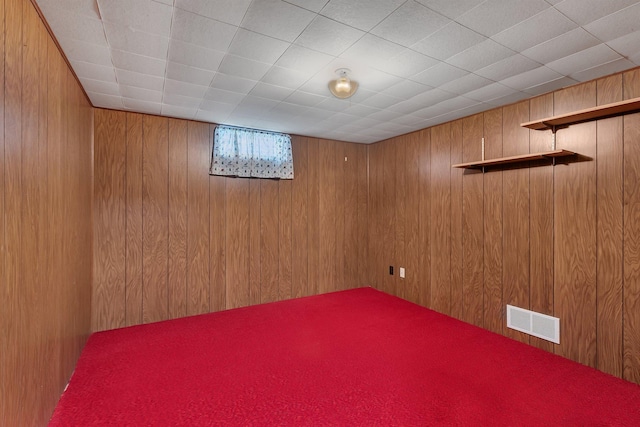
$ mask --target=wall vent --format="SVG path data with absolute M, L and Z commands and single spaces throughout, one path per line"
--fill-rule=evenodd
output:
M 507 304 L 507 327 L 543 339 L 559 344 L 559 337 L 560 329 L 559 318 L 554 317 L 513 306 Z

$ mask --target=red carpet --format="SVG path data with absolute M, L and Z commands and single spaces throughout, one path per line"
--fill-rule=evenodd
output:
M 575 363 L 491 333 L 368 288 L 353 290 L 93 334 L 84 349 L 67 391 L 62 396 L 51 421 L 50 426 L 150 426 L 273 425 L 353 426 L 428 425 L 552 425 L 575 426 L 598 425 L 640 425 L 640 387 Z

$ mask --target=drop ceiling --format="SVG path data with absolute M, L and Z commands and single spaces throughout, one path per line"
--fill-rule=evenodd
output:
M 36 0 L 40 8 L 94 106 L 355 142 L 371 143 L 640 65 L 640 1 L 618 0 L 418 0 L 72 0 Z M 338 68 L 351 69 L 350 78 L 359 82 L 359 90 L 351 99 L 341 100 L 332 97 L 327 86 Z

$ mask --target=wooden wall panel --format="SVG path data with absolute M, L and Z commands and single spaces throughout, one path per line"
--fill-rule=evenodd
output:
M 260 180 L 252 179 L 249 182 L 249 203 L 250 207 L 249 218 L 249 278 L 250 304 L 259 304 L 261 301 L 261 264 L 260 249 L 261 235 L 260 231 L 261 227 L 261 219 L 260 200 L 261 196 L 260 189 Z M 212 176 L 211 180 L 219 180 L 220 178 Z
M 419 164 L 417 170 L 409 171 L 406 170 L 415 165 L 407 161 L 406 154 L 408 141 L 406 136 L 397 137 L 395 144 L 389 146 L 393 148 L 395 160 L 395 169 L 393 196 L 395 200 L 388 208 L 392 216 L 392 224 L 391 233 L 394 237 L 394 251 L 391 260 L 395 270 L 394 275 L 388 278 L 392 280 L 396 295 L 404 299 L 408 299 L 407 284 L 407 279 L 400 279 L 400 267 L 407 269 L 406 254 L 405 246 L 406 242 L 406 210 L 407 206 L 406 193 L 406 180 L 407 174 L 412 172 L 419 174 Z M 411 184 L 420 186 L 420 177 Z M 419 273 L 419 269 L 412 272 Z M 411 271 L 411 267 L 407 270 Z
M 368 147 L 369 168 L 368 201 L 368 226 L 369 264 L 370 273 L 369 280 L 370 284 L 378 289 L 383 290 L 386 278 L 384 277 L 388 272 L 388 265 L 385 264 L 382 254 L 383 243 L 382 234 L 383 210 L 382 212 L 383 200 L 382 188 L 383 176 L 383 170 L 384 153 L 382 144 L 375 144 Z
M 292 298 L 300 297 L 308 295 L 308 229 L 307 225 L 308 221 L 308 147 L 307 138 L 294 138 L 292 141 L 292 147 L 294 163 L 294 176 L 292 194 Z
M 597 121 L 597 280 L 597 368 L 618 377 L 622 376 L 623 322 L 622 323 L 623 260 L 623 117 L 615 117 Z M 615 75 L 597 81 L 597 105 L 623 101 L 622 75 Z
M 558 354 L 594 367 L 596 363 L 596 185 L 596 163 L 592 160 L 556 166 L 554 184 L 555 263 L 554 267 L 555 285 L 554 289 L 555 315 L 563 320 L 563 338 L 556 350 Z M 596 158 L 596 122 L 590 122 L 575 125 L 557 132 L 557 147 L 579 152 L 583 156 L 592 159 Z M 554 115 L 595 106 L 596 100 L 596 83 L 592 82 L 573 87 L 554 93 Z
M 484 293 L 483 286 L 484 280 L 483 267 L 484 263 L 483 258 L 483 175 L 481 171 L 473 170 L 466 170 L 463 179 L 463 220 L 462 227 L 463 249 L 463 320 L 478 326 L 483 326 L 483 297 Z M 483 136 L 483 114 L 478 114 L 463 120 L 463 162 L 476 160 L 481 157 L 481 140 Z
M 358 246 L 357 267 L 358 269 L 357 282 L 353 283 L 348 283 L 348 287 L 369 286 L 372 284 L 370 277 L 369 240 L 368 236 L 369 222 L 369 206 L 368 202 L 369 192 L 369 169 L 368 146 L 361 144 L 356 145 L 357 170 L 356 174 L 357 190 L 357 240 Z
M 125 203 L 126 198 L 125 181 L 126 146 L 117 142 L 126 139 L 126 112 L 111 113 L 97 111 L 95 117 L 95 170 L 94 203 L 97 213 L 95 217 L 95 239 L 103 244 L 95 245 L 96 255 L 94 262 L 95 280 L 93 290 L 93 328 L 97 330 L 110 329 L 125 326 L 125 235 L 120 231 L 126 228 Z
M 187 310 L 187 296 L 184 285 L 187 281 L 187 237 L 188 195 L 188 123 L 180 120 L 169 119 L 168 130 L 169 173 L 168 178 L 169 204 L 168 233 L 168 292 L 169 318 L 177 318 L 186 316 Z
M 503 171 L 497 170 L 484 175 L 483 189 L 484 197 L 484 295 L 483 299 L 484 328 L 497 333 L 502 333 L 504 320 L 503 313 L 503 216 Z M 495 109 L 484 113 L 485 158 L 497 158 L 503 156 L 503 116 L 502 109 Z
M 337 216 L 335 200 L 336 198 L 336 175 L 337 167 L 335 163 L 336 155 L 336 142 L 323 139 L 319 141 L 319 171 L 318 178 L 322 185 L 319 185 L 319 219 L 319 278 L 318 289 L 319 293 L 331 292 L 336 290 L 336 264 L 335 260 L 336 250 L 336 235 L 332 232 L 326 232 L 323 230 L 331 230 L 335 225 L 337 221 Z
M 125 271 L 125 303 L 126 307 L 125 320 L 126 326 L 140 324 L 143 320 L 142 310 L 143 270 L 143 250 L 142 246 L 143 238 L 143 178 L 142 174 L 143 144 L 143 138 L 142 115 L 133 113 L 126 113 L 126 165 L 125 180 L 126 184 L 125 207 L 126 216 L 125 249 L 126 264 Z M 95 329 L 103 329 L 106 327 L 99 327 Z
M 279 247 L 278 260 L 279 267 L 278 286 L 278 300 L 290 299 L 292 294 L 292 180 L 278 180 L 279 201 L 278 222 L 279 226 L 278 243 Z
M 334 290 L 341 290 L 345 289 L 345 270 L 346 266 L 345 255 L 345 211 L 346 207 L 345 188 L 345 172 L 346 166 L 344 144 L 337 143 L 335 149 L 335 157 L 334 161 L 335 165 L 335 237 L 335 250 L 334 254 L 335 276 Z
M 555 167 L 547 160 L 534 165 L 529 171 L 530 181 L 530 198 L 529 202 L 530 222 L 530 283 L 529 294 L 530 310 L 553 316 L 554 310 L 554 201 L 553 193 Z M 548 94 L 530 100 L 530 113 L 529 120 L 533 120 L 553 116 L 553 94 Z M 540 152 L 549 150 L 552 146 L 552 136 L 551 131 L 529 131 L 529 138 L 530 152 Z M 554 343 L 530 336 L 530 344 L 550 352 L 554 352 Z M 518 337 L 518 333 L 508 332 L 511 337 Z M 520 334 L 519 340 L 524 341 L 528 340 Z
M 269 180 L 260 180 L 260 210 L 261 214 L 260 235 L 261 242 L 260 249 L 261 283 L 261 303 L 277 301 L 279 297 L 279 202 L 279 187 L 277 181 Z
M 380 205 L 382 222 L 379 225 L 380 236 L 382 237 L 381 255 L 382 259 L 381 267 L 386 271 L 383 282 L 383 291 L 397 296 L 397 279 L 399 272 L 396 264 L 395 251 L 396 195 L 395 196 L 396 187 L 395 183 L 397 170 L 396 165 L 397 160 L 395 155 L 396 147 L 392 144 L 388 143 L 383 145 L 380 170 L 382 182 L 380 186 L 381 189 L 382 201 Z M 389 266 L 394 266 L 394 274 L 390 275 L 388 270 Z
M 224 211 L 218 212 L 216 208 L 220 206 L 225 206 L 225 189 L 218 186 L 214 189 L 210 189 L 208 176 L 209 162 L 210 157 L 204 153 L 209 153 L 209 139 L 210 131 L 208 125 L 195 122 L 188 122 L 187 132 L 188 140 L 187 175 L 187 268 L 186 309 L 187 315 L 195 315 L 209 312 L 211 303 L 225 298 L 215 291 L 219 289 L 217 280 L 224 280 L 224 272 L 216 269 L 210 261 L 210 239 L 217 243 L 212 252 L 224 252 L 224 227 L 220 227 L 220 223 L 224 220 Z M 223 308 L 225 302 L 219 303 Z
M 463 319 L 463 265 L 464 261 L 463 246 L 464 237 L 463 234 L 463 188 L 464 172 L 460 169 L 452 168 L 451 173 L 451 282 L 451 316 L 461 320 Z M 454 164 L 463 162 L 463 134 L 462 119 L 451 123 L 451 162 Z
M 529 238 L 530 216 L 530 183 L 529 176 L 530 168 L 516 167 L 503 172 L 503 246 L 503 266 L 501 290 L 503 299 L 500 309 L 500 329 L 505 335 L 523 342 L 529 343 L 529 335 L 505 327 L 505 320 L 504 313 L 506 304 L 528 309 L 530 305 L 529 296 L 529 278 L 530 242 Z M 525 101 L 503 108 L 503 156 L 510 156 L 529 153 L 529 130 L 519 125 L 529 120 L 529 102 Z
M 152 116 L 144 116 L 143 121 L 143 271 L 143 323 L 159 321 L 168 319 L 168 290 L 167 285 L 168 277 L 168 207 L 169 203 L 168 184 L 168 119 Z
M 0 425 L 14 426 L 46 424 L 68 379 L 91 328 L 92 222 L 92 185 L 93 113 L 30 1 L 2 0 L 0 6 L 0 308 Z M 101 282 L 103 289 L 118 290 L 124 266 L 109 265 L 111 259 L 100 266 L 115 278 L 113 285 Z M 119 213 L 120 200 L 116 200 L 120 194 L 107 196 L 109 214 Z M 121 312 L 125 300 L 116 297 L 112 300 Z M 121 157 L 113 156 L 108 158 L 120 163 Z M 122 184 L 116 183 L 117 190 L 122 190 Z M 108 251 L 123 241 L 119 239 Z M 118 218 L 106 215 L 109 220 Z M 108 315 L 102 320 L 111 321 Z
M 319 140 L 315 138 L 309 138 L 307 142 L 308 148 L 308 194 L 307 198 L 308 202 L 308 285 L 307 291 L 309 295 L 314 295 L 321 292 L 320 283 L 320 278 L 324 273 L 320 268 L 320 260 L 319 243 L 321 234 L 320 225 L 320 201 L 319 197 L 320 187 L 320 153 Z
M 431 191 L 431 212 L 430 233 L 432 266 L 431 271 L 431 308 L 447 315 L 451 315 L 451 226 L 452 222 L 451 207 L 451 123 L 433 127 L 431 131 L 431 175 L 430 179 Z
M 423 270 L 429 270 L 423 263 L 423 255 L 426 251 L 425 244 L 421 230 L 421 219 L 428 224 L 427 220 L 420 215 L 426 212 L 426 207 L 421 209 L 422 196 L 429 197 L 424 194 L 425 190 L 421 173 L 423 162 L 421 154 L 421 133 L 413 133 L 405 137 L 405 152 L 406 174 L 403 178 L 402 186 L 407 189 L 398 195 L 405 200 L 404 211 L 404 239 L 406 247 L 404 259 L 398 255 L 398 265 L 406 267 L 406 278 L 399 282 L 402 289 L 401 297 L 415 303 L 421 303 L 421 292 L 428 293 L 422 285 L 423 276 Z
M 358 228 L 359 221 L 358 208 L 359 201 L 358 198 L 358 147 L 354 144 L 344 144 L 343 149 L 345 159 L 344 164 L 344 191 L 342 196 L 344 199 L 344 210 L 343 214 L 344 222 L 344 239 L 342 251 L 342 255 L 344 258 L 344 288 L 352 287 L 360 282 L 359 275 L 360 272 L 358 264 L 360 259 Z
M 426 306 L 430 306 L 431 302 L 431 277 L 430 272 L 432 267 L 431 254 L 430 232 L 431 214 L 431 203 L 432 199 L 430 182 L 431 166 L 431 131 L 423 131 L 419 134 L 420 142 L 419 146 L 420 170 L 420 187 L 419 191 L 421 195 L 420 202 L 420 222 L 418 230 L 420 246 L 422 248 L 420 260 L 421 267 L 419 271 L 420 282 L 424 284 L 423 288 L 419 292 L 419 303 Z
M 226 187 L 226 210 L 228 214 L 226 228 L 226 283 L 233 283 L 238 284 L 226 291 L 226 308 L 234 308 L 250 305 L 249 256 L 250 251 L 249 242 L 249 180 L 237 179 L 228 181 Z
M 623 378 L 640 384 L 640 112 L 623 117 L 624 147 L 624 270 L 624 284 L 623 293 L 624 297 L 623 326 Z M 625 99 L 640 97 L 640 70 L 636 69 L 623 74 L 623 95 Z

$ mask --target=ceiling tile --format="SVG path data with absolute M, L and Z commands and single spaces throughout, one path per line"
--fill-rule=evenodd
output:
M 402 80 L 402 81 L 382 91 L 383 94 L 389 95 L 406 100 L 411 98 L 419 94 L 427 91 L 433 88 L 410 80 Z
M 114 65 L 118 68 L 143 74 L 164 77 L 166 65 L 166 61 L 154 58 L 138 55 L 123 51 L 112 49 L 111 52 Z
M 381 70 L 393 75 L 407 78 L 419 73 L 437 64 L 437 60 L 407 48 L 399 54 L 386 61 L 379 62 L 376 66 L 377 69 Z
M 159 115 L 161 111 L 162 104 L 158 103 L 149 102 L 135 99 L 127 98 L 123 98 L 123 102 L 125 109 L 129 109 L 134 111 L 143 113 Z
M 389 15 L 397 8 L 406 1 L 404 0 L 331 0 L 322 10 L 320 14 L 334 20 L 365 31 L 369 31 Z
M 462 77 L 447 83 L 440 86 L 440 89 L 456 94 L 463 95 L 467 93 L 480 88 L 488 85 L 492 83 L 492 81 L 483 77 L 479 76 L 475 74 L 469 74 Z
M 169 93 L 195 98 L 202 98 L 208 89 L 208 87 L 204 86 L 196 85 L 176 80 L 166 79 L 164 87 L 164 94 Z
M 360 104 L 354 104 L 343 110 L 344 113 L 359 117 L 364 118 L 370 115 L 379 111 L 379 109 L 372 107 L 367 106 Z
M 555 7 L 564 14 L 579 25 L 585 25 L 596 20 L 604 17 L 632 5 L 636 4 L 637 0 L 565 0 L 557 3 Z
M 240 93 L 247 94 L 255 85 L 258 81 L 246 79 L 238 77 L 217 73 L 212 82 L 210 86 L 216 88 L 230 91 Z
M 171 29 L 171 20 L 173 11 L 173 7 L 168 5 L 149 0 L 97 0 L 100 12 L 103 22 L 114 23 L 128 28 L 158 35 L 165 37 L 169 37 Z
M 281 101 L 283 100 L 293 93 L 292 89 L 265 83 L 258 82 L 254 87 L 249 93 L 249 95 L 277 101 Z
M 164 78 L 162 77 L 148 75 L 121 69 L 115 69 L 116 73 L 116 77 L 119 84 L 138 87 L 151 90 L 162 91 L 164 84 Z
M 471 99 L 483 102 L 487 102 L 493 99 L 513 94 L 515 90 L 499 83 L 492 83 L 483 87 L 467 93 L 464 96 Z
M 493 36 L 493 40 L 516 51 L 521 51 L 547 41 L 578 27 L 575 23 L 553 8 L 549 8 L 534 16 L 516 25 Z
M 75 60 L 92 63 L 105 66 L 112 66 L 111 54 L 108 45 L 99 45 L 88 43 L 78 40 L 60 37 L 58 41 L 64 52 L 66 57 L 71 61 Z
M 85 62 L 75 61 L 70 61 L 74 71 L 78 77 L 104 81 L 109 82 L 116 83 L 116 78 L 114 69 L 111 65 L 110 67 L 93 64 Z
M 474 71 L 506 58 L 513 55 L 515 52 L 501 45 L 490 39 L 488 39 L 446 60 L 446 62 L 450 64 L 469 71 Z
M 403 99 L 392 96 L 380 93 L 372 96 L 363 101 L 362 105 L 368 106 L 380 109 L 384 109 L 389 107 L 402 101 Z
M 207 110 L 199 109 L 195 117 L 196 120 L 212 123 L 227 123 L 226 120 L 229 115 L 230 115 L 231 111 L 226 111 L 227 104 L 222 104 L 224 107 L 218 110 Z
M 229 48 L 228 52 L 235 55 L 245 57 L 256 61 L 274 64 L 280 56 L 284 53 L 289 46 L 288 43 L 250 31 L 239 28 Z
M 581 28 L 577 28 L 557 37 L 528 49 L 524 50 L 522 54 L 540 63 L 545 64 L 596 45 L 600 43 L 596 38 Z
M 618 38 L 607 43 L 607 45 L 623 56 L 630 57 L 640 53 L 640 31 L 636 31 L 619 38 Z
M 300 106 L 307 106 L 311 107 L 316 105 L 323 101 L 326 97 L 311 93 L 300 91 L 302 90 L 297 90 L 289 95 L 285 100 L 288 103 L 294 104 Z
M 118 84 L 111 82 L 106 82 L 84 78 L 79 78 L 80 82 L 81 82 L 83 87 L 86 92 L 93 92 L 103 94 L 116 96 L 120 96 L 120 93 Z
M 244 97 L 245 94 L 210 87 L 206 92 L 204 96 L 205 99 L 221 103 L 233 104 L 236 105 L 240 103 Z
M 385 39 L 405 46 L 409 46 L 415 43 L 433 33 L 451 21 L 447 18 L 427 8 L 421 4 L 415 1 L 407 1 L 375 27 L 369 32 Z
M 430 106 L 436 104 L 452 97 L 451 93 L 444 91 L 438 88 L 435 88 L 417 95 L 407 101 L 408 102 L 413 103 L 416 107 L 418 109 Z M 393 107 L 389 108 L 393 110 Z
M 434 66 L 423 71 L 411 77 L 411 80 L 433 87 L 438 87 L 441 85 L 469 74 L 469 72 L 443 62 L 440 62 Z
M 528 71 L 539 67 L 541 64 L 522 55 L 516 54 L 505 59 L 494 63 L 475 72 L 477 75 L 496 81 L 500 80 Z
M 175 39 L 171 39 L 169 49 L 169 60 L 182 64 L 198 68 L 214 71 L 216 71 L 220 65 L 224 57 L 224 52 L 205 48 L 200 46 L 180 41 Z
M 236 105 L 232 104 L 223 103 L 217 102 L 210 100 L 203 100 L 200 107 L 200 110 L 205 110 L 205 111 L 217 113 L 221 115 L 229 115 L 236 107 Z
M 435 11 L 452 19 L 454 19 L 460 16 L 484 2 L 486 0 L 458 0 L 454 1 L 448 0 L 417 0 L 417 1 Z
M 299 7 L 280 0 L 263 0 L 252 2 L 245 15 L 241 24 L 242 28 L 282 40 L 293 42 L 314 18 L 314 13 Z
M 302 85 L 308 78 L 308 75 L 295 70 L 274 66 L 264 76 L 261 81 L 278 86 L 286 87 L 292 89 L 296 89 Z
M 316 106 L 315 109 L 321 109 L 326 110 L 332 112 L 338 112 L 343 111 L 351 105 L 349 99 L 326 98 Z
M 339 57 L 376 67 L 376 65 L 383 64 L 391 58 L 403 52 L 406 48 L 373 35 L 367 34 L 355 43 Z
M 569 75 L 609 62 L 622 58 L 621 56 L 613 50 L 604 44 L 600 44 L 577 53 L 567 56 L 555 61 L 545 64 L 550 68 L 562 74 Z
M 365 34 L 364 32 L 322 16 L 318 15 L 305 29 L 295 41 L 295 44 L 309 48 L 317 51 L 336 56 L 342 53 Z
M 357 102 L 361 102 L 364 98 L 359 97 L 364 90 L 367 90 L 376 92 L 380 92 L 402 81 L 402 78 L 380 71 L 373 69 L 368 69 L 356 74 L 354 73 L 355 80 L 359 82 L 359 88 L 357 93 L 351 98 Z
M 175 39 L 210 49 L 225 51 L 229 46 L 236 32 L 237 27 L 202 16 L 191 13 L 177 8 L 174 13 L 173 23 L 171 33 L 171 37 Z
M 197 108 L 189 108 L 172 105 L 163 104 L 161 108 L 161 114 L 164 116 L 174 117 L 184 119 L 190 120 L 194 118 L 198 110 Z
M 202 102 L 202 98 L 196 98 L 184 96 L 177 94 L 164 92 L 162 100 L 163 103 L 179 107 L 197 110 Z
M 97 3 L 95 0 L 58 0 L 54 1 L 46 0 L 37 0 L 38 6 L 48 19 L 49 21 L 49 17 L 55 14 L 65 14 L 68 12 L 85 16 L 89 18 L 99 20 L 100 16 Z
M 243 57 L 232 55 L 226 55 L 223 60 L 218 69 L 219 72 L 225 74 L 245 78 L 252 80 L 260 80 L 271 67 L 271 64 L 253 61 Z
M 111 48 L 149 57 L 160 59 L 166 59 L 168 51 L 169 38 L 134 30 L 129 27 L 113 23 L 105 22 L 104 26 L 108 42 Z
M 451 22 L 431 35 L 411 46 L 412 49 L 432 57 L 443 60 L 463 51 L 488 39 L 484 36 L 455 22 Z
M 87 94 L 92 104 L 96 107 L 102 108 L 119 109 L 123 109 L 122 97 L 118 96 L 108 95 L 100 93 L 92 92 L 87 91 Z
M 640 1 L 634 5 L 607 16 L 586 25 L 584 29 L 596 37 L 605 42 L 613 40 L 640 29 L 640 25 L 638 23 L 640 15 Z
M 502 0 L 488 0 L 456 19 L 456 21 L 469 28 L 485 36 L 490 37 L 537 14 L 547 8 L 551 7 L 545 0 L 528 0 L 524 1 Z
M 634 67 L 633 63 L 627 59 L 623 58 L 620 58 L 613 61 L 602 64 L 592 68 L 571 74 L 570 77 L 578 81 L 583 82 L 595 79 L 602 76 L 611 74 L 630 69 Z
M 568 77 L 563 77 L 558 79 L 528 88 L 523 91 L 532 95 L 537 95 L 546 93 L 576 84 L 577 81 Z
M 174 80 L 181 81 L 207 87 L 209 86 L 216 72 L 187 66 L 185 65 L 173 62 L 168 62 L 167 64 L 166 77 Z
M 540 66 L 540 67 L 518 74 L 500 81 L 501 84 L 519 90 L 523 90 L 530 87 L 540 85 L 559 78 L 563 76 L 557 72 L 552 70 L 545 66 Z
M 175 7 L 200 15 L 236 26 L 240 24 L 252 0 L 175 0 Z
M 328 3 L 328 0 L 286 0 L 287 2 L 317 13 Z
M 47 14 L 47 22 L 55 33 L 57 38 L 67 38 L 93 44 L 106 46 L 107 44 L 102 21 L 77 14 L 73 12 L 67 12 L 61 13 L 58 11 Z
M 278 66 L 298 71 L 312 75 L 316 72 L 331 62 L 334 58 L 333 56 L 295 45 L 291 45 L 278 60 L 275 64 Z
M 119 86 L 120 90 L 120 94 L 124 97 L 133 99 L 137 99 L 143 101 L 158 103 L 162 102 L 162 92 L 158 91 L 154 91 L 137 87 L 122 85 Z

